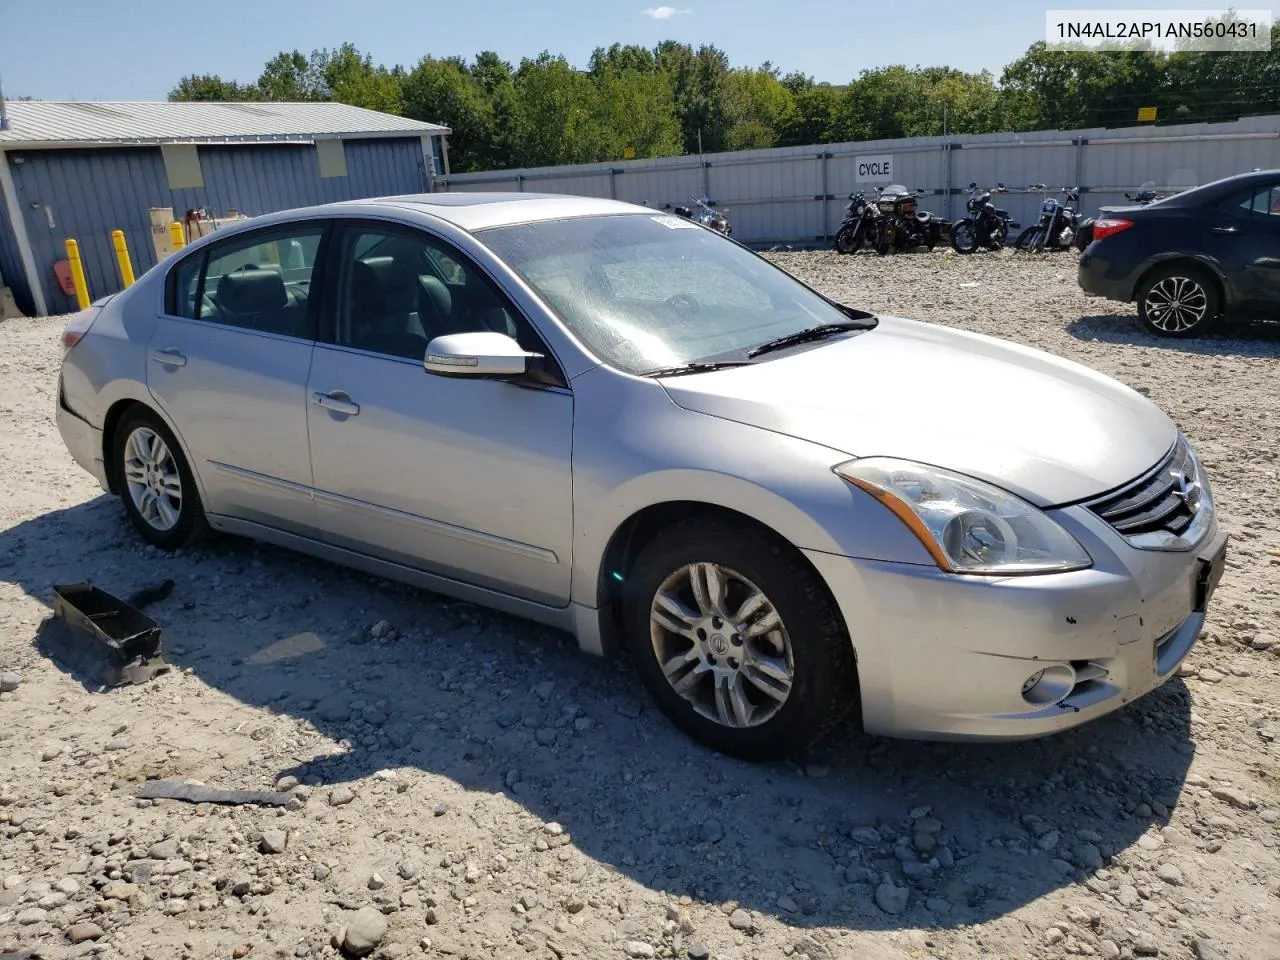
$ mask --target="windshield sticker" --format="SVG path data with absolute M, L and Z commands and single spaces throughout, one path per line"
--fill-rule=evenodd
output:
M 670 229 L 697 229 L 698 225 L 689 220 L 678 216 L 663 215 L 651 217 L 652 220 L 665 226 Z

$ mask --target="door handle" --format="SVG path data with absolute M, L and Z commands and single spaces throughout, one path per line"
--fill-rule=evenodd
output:
M 164 350 L 153 350 L 150 355 L 150 359 L 155 362 L 167 367 L 175 368 L 185 366 L 188 359 L 175 348 L 169 348 Z
M 1215 226 L 1210 228 L 1210 232 L 1221 234 L 1234 234 L 1239 232 L 1239 228 L 1236 226 Z
M 359 414 L 360 406 L 351 400 L 344 391 L 332 391 L 328 393 L 313 392 L 311 396 L 312 402 L 327 410 L 347 416 L 354 416 Z

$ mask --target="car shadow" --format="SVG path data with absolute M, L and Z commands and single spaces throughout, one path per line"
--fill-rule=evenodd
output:
M 461 785 L 458 806 L 502 792 L 542 821 L 559 821 L 583 854 L 649 888 L 715 902 L 733 901 L 798 928 L 837 927 L 861 930 L 982 923 L 1083 878 L 1169 820 L 1194 751 L 1188 691 L 1177 679 L 1136 704 L 1075 731 L 1042 740 L 1000 745 L 930 744 L 867 738 L 848 726 L 799 762 L 752 766 L 705 750 L 678 733 L 647 700 L 629 666 L 583 656 L 568 635 L 264 545 L 223 537 L 172 556 L 141 546 L 115 500 L 104 496 L 0 531 L 0 576 L 48 606 L 51 584 L 88 579 L 120 597 L 163 578 L 177 581 L 171 597 L 146 609 L 164 627 L 166 659 L 236 700 L 310 727 L 346 748 L 282 769 L 250 769 L 213 786 L 256 787 L 288 774 L 321 788 L 351 782 L 386 769 L 418 769 Z M 891 914 L 876 905 L 876 889 L 886 875 L 911 893 L 903 912 Z M 392 630 L 376 639 L 369 626 L 385 619 Z M 354 802 L 374 805 L 378 794 L 371 789 Z M 308 803 L 328 803 L 322 789 Z
M 1251 323 L 1240 321 L 1224 324 L 1217 332 L 1207 336 L 1185 339 L 1155 336 L 1144 329 L 1134 313 L 1120 314 L 1084 315 L 1068 324 L 1067 332 L 1080 341 L 1098 341 L 1110 344 L 1140 345 L 1205 356 L 1226 356 L 1271 358 L 1275 355 L 1276 344 L 1280 342 L 1280 323 Z

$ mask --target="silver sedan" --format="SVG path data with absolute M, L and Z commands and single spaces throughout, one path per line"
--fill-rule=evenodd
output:
M 1087 368 L 1008 342 L 838 305 L 735 242 L 685 219 L 613 201 L 524 194 L 440 194 L 345 203 L 266 216 L 204 238 L 72 319 L 65 330 L 56 419 L 70 454 L 121 502 L 141 537 L 163 549 L 183 548 L 211 529 L 282 545 L 572 631 L 587 652 L 628 655 L 669 720 L 702 742 L 743 757 L 766 758 L 805 748 L 853 709 L 867 732 L 920 738 L 1019 739 L 1066 729 L 1116 709 L 1167 681 L 1198 638 L 1226 544 L 1200 461 L 1168 417 L 1138 393 Z

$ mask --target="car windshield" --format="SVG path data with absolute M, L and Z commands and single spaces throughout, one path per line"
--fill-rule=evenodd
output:
M 619 369 L 636 374 L 708 361 L 746 360 L 751 349 L 784 336 L 828 324 L 876 324 L 870 315 L 840 308 L 741 245 L 679 216 L 624 214 L 530 223 L 491 228 L 478 232 L 479 237 L 541 296 L 576 336 L 599 358 Z

